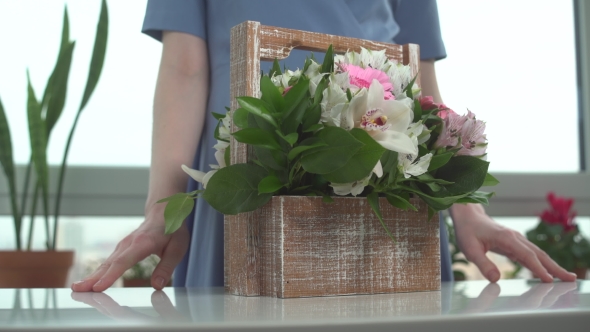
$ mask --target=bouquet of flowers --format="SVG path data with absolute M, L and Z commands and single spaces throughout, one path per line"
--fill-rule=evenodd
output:
M 569 271 L 573 272 L 577 269 L 586 269 L 590 267 L 590 242 L 581 235 L 577 225 L 574 220 L 576 212 L 571 210 L 574 200 L 557 196 L 552 192 L 548 192 L 547 199 L 550 204 L 550 208 L 543 211 L 540 217 L 540 221 L 535 229 L 530 230 L 526 234 L 527 238 L 545 252 L 562 267 Z
M 203 185 L 203 190 L 176 194 L 160 201 L 169 203 L 165 210 L 166 233 L 175 232 L 192 209 L 195 198 L 201 197 L 222 214 L 236 214 L 255 210 L 269 201 L 273 195 L 318 195 L 329 203 L 333 196 L 365 196 L 380 221 L 379 197 L 385 197 L 390 204 L 401 209 L 417 209 L 410 203 L 410 197 L 418 197 L 428 204 L 430 216 L 457 203 L 487 203 L 492 194 L 478 191 L 481 186 L 495 185 L 498 181 L 487 172 L 489 163 L 485 161 L 487 142 L 484 132 L 485 124 L 471 112 L 461 116 L 442 104 L 435 103 L 432 97 L 422 96 L 409 67 L 388 59 L 384 51 L 362 49 L 360 53 L 350 51 L 342 55 L 334 55 L 330 46 L 321 65 L 312 56 L 306 60 L 302 70 L 282 70 L 276 60 L 269 73 L 260 77 L 261 98 L 238 97 L 239 108 L 225 114 L 212 114 L 220 121 L 214 135 L 218 141 L 215 156 L 218 163 L 207 173 L 182 166 L 183 170 Z M 250 145 L 256 156 L 248 163 L 229 165 L 229 142 L 231 136 L 239 142 Z M 240 129 L 230 134 L 230 120 Z

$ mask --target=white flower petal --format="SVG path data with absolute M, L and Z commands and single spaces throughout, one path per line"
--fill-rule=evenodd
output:
M 373 172 L 378 178 L 382 177 L 383 173 L 383 169 L 382 165 L 380 161 L 378 161 L 373 170 Z
M 223 150 L 216 151 L 214 155 L 219 166 L 219 168 L 221 168 L 226 167 L 225 158 L 225 149 Z
M 391 130 L 384 131 L 379 131 L 375 133 L 372 137 L 380 144 L 385 148 L 389 150 L 394 151 L 401 153 L 412 154 L 417 154 L 418 150 L 416 146 L 410 137 L 404 133 Z
M 198 170 L 192 169 L 187 166 L 183 164 L 181 167 L 183 171 L 196 181 L 202 183 L 203 183 L 203 180 L 206 174 L 203 172 Z

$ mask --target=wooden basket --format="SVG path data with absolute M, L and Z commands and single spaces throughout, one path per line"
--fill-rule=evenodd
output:
M 226 290 L 232 294 L 250 296 L 299 297 L 440 290 L 439 218 L 427 221 L 427 206 L 419 200 L 412 201 L 419 211 L 402 211 L 392 207 L 382 198 L 380 205 L 386 223 L 396 238 L 397 244 L 390 239 L 373 213 L 365 198 L 335 197 L 335 203 L 327 204 L 317 197 L 276 196 L 265 206 L 254 212 L 224 217 L 224 268 Z M 419 71 L 419 50 L 417 44 L 397 45 L 323 34 L 265 26 L 249 21 L 232 28 L 231 36 L 231 110 L 239 108 L 235 98 L 239 96 L 259 96 L 260 62 L 286 58 L 293 48 L 324 52 L 332 44 L 336 54 L 350 50 L 360 51 L 360 47 L 376 50 L 385 49 L 389 58 L 410 66 L 414 76 Z M 231 164 L 247 162 L 253 153 L 248 147 L 231 139 Z
M 380 203 L 385 223 L 396 239 L 396 243 L 387 235 L 365 198 L 335 197 L 335 203 L 323 203 L 321 197 L 289 196 L 276 196 L 254 214 L 258 221 L 256 254 L 257 270 L 255 282 L 259 284 L 259 295 L 285 298 L 319 296 L 440 290 L 439 224 L 438 219 L 427 221 L 427 208 L 423 202 L 416 200 L 412 202 L 421 209 L 417 212 L 401 210 L 391 207 L 384 198 Z M 244 265 L 239 254 L 243 249 L 244 240 L 231 236 L 226 248 L 229 254 L 226 261 L 227 285 L 233 294 L 248 295 L 242 287 L 248 284 L 248 264 Z M 239 231 L 229 218 L 227 225 L 232 232 Z

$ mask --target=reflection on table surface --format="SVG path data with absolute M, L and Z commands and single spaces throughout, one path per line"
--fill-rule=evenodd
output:
M 479 281 L 443 283 L 441 291 L 408 293 L 289 299 L 236 296 L 225 294 L 222 288 L 199 289 L 171 288 L 156 292 L 150 288 L 112 288 L 103 293 L 74 293 L 67 289 L 0 289 L 0 330 L 7 327 L 39 326 L 134 326 L 141 325 L 150 326 L 204 323 L 219 325 L 251 322 L 290 323 L 317 321 L 331 322 L 389 320 L 435 318 L 498 314 L 540 314 L 557 311 L 586 313 L 590 318 L 590 281 L 544 284 L 537 281 L 515 280 L 503 280 L 496 284 Z

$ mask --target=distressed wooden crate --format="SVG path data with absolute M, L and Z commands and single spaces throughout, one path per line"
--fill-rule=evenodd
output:
M 420 209 L 416 212 L 400 210 L 390 206 L 385 199 L 381 199 L 380 205 L 385 223 L 396 239 L 395 244 L 386 233 L 365 198 L 335 197 L 335 203 L 323 203 L 321 197 L 289 196 L 275 196 L 271 201 L 252 215 L 256 220 L 252 228 L 244 230 L 229 217 L 225 223 L 227 239 L 226 246 L 226 286 L 231 293 L 241 295 L 260 295 L 284 298 L 339 295 L 384 293 L 440 290 L 440 250 L 438 217 L 428 221 L 426 204 L 416 199 L 412 202 Z M 243 230 L 250 234 L 250 239 L 229 234 L 243 234 Z M 249 286 L 258 290 L 253 294 L 248 292 L 248 283 L 257 284 Z
M 365 198 L 337 197 L 334 203 L 326 204 L 316 197 L 277 196 L 258 211 L 225 217 L 224 228 L 224 266 L 226 290 L 231 294 L 251 296 L 298 297 L 439 290 L 440 284 L 439 219 L 427 221 L 427 208 L 423 202 L 414 200 L 419 212 L 401 211 L 392 207 L 383 199 L 380 205 L 386 223 L 397 239 L 397 245 L 390 239 L 373 213 Z M 419 72 L 419 47 L 413 44 L 398 45 L 261 25 L 257 22 L 247 21 L 233 28 L 231 33 L 230 78 L 231 110 L 239 108 L 235 98 L 239 96 L 259 96 L 260 62 L 286 58 L 293 48 L 324 52 L 331 44 L 336 54 L 351 50 L 360 51 L 360 47 L 377 50 L 385 49 L 389 58 L 410 66 L 413 76 Z M 254 153 L 249 147 L 231 139 L 231 164 L 247 162 Z

